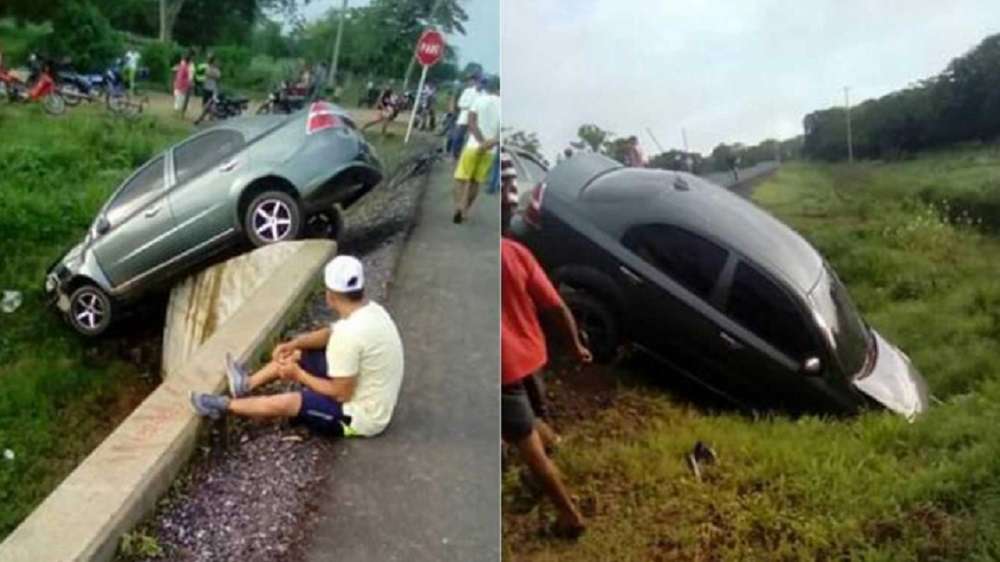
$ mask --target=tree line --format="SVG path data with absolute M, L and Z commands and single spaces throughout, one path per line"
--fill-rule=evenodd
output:
M 323 17 L 307 22 L 299 10 L 310 0 L 45 0 L 1 0 L 0 17 L 13 17 L 18 24 L 41 23 L 50 26 L 52 31 L 41 36 L 31 49 L 54 57 L 70 56 L 79 70 L 98 70 L 122 55 L 127 45 L 139 45 L 143 60 L 155 82 L 168 83 L 171 67 L 186 49 L 215 53 L 228 83 L 243 87 L 267 85 L 288 75 L 299 60 L 329 63 L 341 13 L 338 7 L 330 9 Z M 373 0 L 366 6 L 348 8 L 344 15 L 344 27 L 337 72 L 369 79 L 403 76 L 407 71 L 416 42 L 421 32 L 432 24 L 445 33 L 464 34 L 468 16 L 461 0 Z M 436 81 L 452 80 L 461 76 L 456 50 L 448 48 L 442 61 L 432 68 L 429 77 Z
M 860 158 L 894 159 L 915 151 L 967 141 L 988 141 L 1000 135 L 1000 33 L 988 37 L 967 53 L 952 60 L 941 73 L 911 86 L 850 108 L 854 155 Z M 845 107 L 834 107 L 809 113 L 803 120 L 804 132 L 803 154 L 811 158 L 833 161 L 847 158 L 846 133 L 847 123 Z

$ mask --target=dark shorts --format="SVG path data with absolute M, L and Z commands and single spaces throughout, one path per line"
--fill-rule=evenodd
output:
M 534 415 L 543 420 L 547 419 L 549 415 L 544 383 L 541 372 L 537 372 L 522 379 L 522 383 L 528 396 Z
M 525 387 L 520 381 L 513 384 L 501 386 L 501 433 L 503 440 L 509 443 L 516 443 L 533 433 L 535 422 L 535 416 Z
M 341 403 L 329 397 L 306 388 L 300 391 L 301 397 L 301 406 L 298 414 L 293 421 L 298 423 L 302 423 L 315 432 L 328 435 L 343 436 L 344 432 L 344 425 L 350 425 L 351 417 L 344 415 Z M 329 378 L 325 350 L 307 350 L 302 353 L 299 364 L 310 375 L 322 378 Z

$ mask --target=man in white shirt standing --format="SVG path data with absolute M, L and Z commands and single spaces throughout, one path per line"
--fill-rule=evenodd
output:
M 125 59 L 124 63 L 125 77 L 128 84 L 129 92 L 134 93 L 135 82 L 141 56 L 139 52 L 132 48 L 127 51 L 124 58 Z
M 485 90 L 477 96 L 473 104 L 468 111 L 468 138 L 459 160 L 454 176 L 456 183 L 454 193 L 455 211 L 452 222 L 460 223 L 468 218 L 470 209 L 478 194 L 479 186 L 488 180 L 494 160 L 494 148 L 499 145 L 500 118 L 499 77 L 490 77 Z
M 338 436 L 375 436 L 387 428 L 392 416 L 402 381 L 404 364 L 402 343 L 395 323 L 384 308 L 364 297 L 364 275 L 362 263 L 352 256 L 338 256 L 327 265 L 324 272 L 327 303 L 340 319 L 326 327 L 300 335 L 274 347 L 271 361 L 251 376 L 227 354 L 226 367 L 230 396 L 191 393 L 190 399 L 193 409 L 200 415 L 216 419 L 228 413 L 255 418 L 291 418 L 320 433 Z M 296 382 L 305 387 L 301 391 L 259 396 L 248 396 L 253 390 L 279 378 Z
M 464 146 L 468 129 L 468 112 L 477 98 L 480 94 L 481 84 L 480 76 L 476 74 L 470 74 L 467 79 L 467 83 L 456 103 L 456 111 L 458 111 L 458 115 L 452 135 L 450 144 L 452 156 L 457 160 L 460 156 Z

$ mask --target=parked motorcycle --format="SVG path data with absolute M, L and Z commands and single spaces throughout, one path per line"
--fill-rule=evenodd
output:
M 305 107 L 307 100 L 306 93 L 300 88 L 290 86 L 287 82 L 283 81 L 278 88 L 271 92 L 268 98 L 257 110 L 257 115 L 270 114 L 289 114 L 297 111 Z
M 217 121 L 240 116 L 248 109 L 249 101 L 246 97 L 229 97 L 219 92 L 216 92 L 205 107 L 200 116 L 196 119 L 195 124 L 199 124 L 206 120 Z

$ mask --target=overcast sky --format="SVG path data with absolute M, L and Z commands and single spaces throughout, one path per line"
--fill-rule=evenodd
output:
M 463 4 L 469 16 L 469 21 L 465 23 L 466 35 L 447 36 L 448 43 L 458 48 L 460 68 L 469 62 L 479 62 L 490 73 L 499 72 L 500 44 L 500 0 L 463 0 Z M 310 20 L 321 17 L 332 7 L 340 7 L 343 0 L 312 0 L 300 10 L 306 18 Z M 348 7 L 367 6 L 370 0 L 349 0 Z
M 637 134 L 648 155 L 659 152 L 645 129 L 649 127 L 665 149 L 682 148 L 681 128 L 686 128 L 690 148 L 706 154 L 719 142 L 754 144 L 768 137 L 786 138 L 802 133 L 802 117 L 810 111 L 843 103 L 843 86 L 850 86 L 851 103 L 884 94 L 940 72 L 951 59 L 971 49 L 987 35 L 1000 32 L 1000 2 L 996 0 L 906 0 L 788 0 L 720 1 L 632 0 L 625 2 L 590 0 L 502 0 L 502 90 L 504 126 L 538 132 L 545 153 L 551 156 L 567 146 L 580 124 L 592 122 L 619 135 Z

